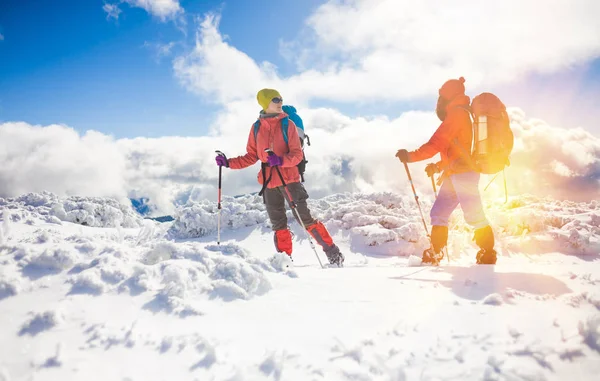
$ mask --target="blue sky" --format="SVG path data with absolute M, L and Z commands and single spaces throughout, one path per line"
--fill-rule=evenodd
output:
M 172 21 L 162 22 L 142 9 L 123 5 L 119 20 L 108 20 L 101 1 L 61 0 L 56 2 L 38 1 L 3 0 L 0 4 L 0 32 L 5 37 L 0 43 L 0 121 L 23 121 L 34 124 L 64 123 L 81 131 L 93 129 L 120 137 L 204 134 L 213 116 L 211 106 L 199 96 L 184 89 L 174 76 L 170 57 L 158 57 L 153 44 L 177 42 L 173 52 L 193 45 L 195 29 L 194 16 L 210 11 L 220 11 L 222 15 L 221 28 L 237 46 L 254 56 L 281 62 L 285 71 L 285 62 L 278 56 L 278 38 L 293 37 L 295 29 L 310 11 L 311 2 L 282 1 L 278 3 L 299 17 L 277 17 L 275 10 L 268 17 L 275 31 L 264 33 L 259 27 L 259 17 L 247 17 L 271 1 L 237 1 L 226 3 L 215 1 L 185 1 L 181 3 L 186 10 L 187 27 L 183 28 L 187 36 Z
M 267 60 L 277 65 L 279 74 L 283 76 L 295 74 L 296 68 L 279 54 L 279 40 L 291 41 L 298 37 L 306 19 L 321 2 L 316 0 L 248 1 L 180 1 L 185 13 L 182 18 L 185 22 L 163 21 L 142 9 L 122 4 L 118 20 L 107 18 L 103 1 L 90 0 L 32 1 L 4 0 L 0 3 L 0 66 L 0 122 L 23 121 L 32 124 L 64 123 L 82 132 L 91 128 L 118 137 L 155 137 L 167 135 L 197 136 L 205 134 L 219 112 L 209 100 L 184 88 L 174 74 L 172 58 L 194 47 L 197 19 L 207 12 L 221 13 L 220 32 L 228 37 L 227 42 L 258 62 Z M 582 126 L 600 136 L 600 81 L 600 59 L 550 74 L 528 74 L 517 81 L 493 88 L 509 105 L 522 107 L 529 116 L 541 118 L 564 127 Z M 350 116 L 380 113 L 396 118 L 402 111 L 413 109 L 433 109 L 436 94 L 426 97 L 361 105 L 330 101 L 324 104 L 337 107 Z M 158 56 L 155 46 L 175 42 L 170 55 Z

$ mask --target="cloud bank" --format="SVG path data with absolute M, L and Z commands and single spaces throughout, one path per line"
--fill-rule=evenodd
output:
M 238 120 L 236 127 L 223 128 L 228 133 L 206 137 L 175 137 L 122 139 L 118 140 L 94 131 L 80 135 L 73 129 L 63 126 L 32 126 L 22 123 L 7 123 L 0 125 L 0 161 L 5 164 L 0 168 L 0 197 L 16 196 L 29 192 L 46 190 L 62 195 L 82 195 L 124 198 L 148 197 L 157 214 L 171 213 L 174 203 L 216 198 L 218 170 L 214 162 L 215 150 L 220 149 L 230 156 L 243 155 L 252 120 Z M 339 192 L 366 192 L 379 191 L 410 192 L 404 168 L 394 156 L 397 149 L 404 147 L 412 149 L 426 141 L 439 123 L 433 113 L 408 112 L 395 119 L 379 118 L 350 118 L 332 109 L 300 109 L 313 145 L 306 148 L 307 160 L 306 185 L 312 198 Z M 515 147 L 507 174 L 509 194 L 531 193 L 535 195 L 574 200 L 597 199 L 600 192 L 600 139 L 581 129 L 568 129 L 553 127 L 538 119 L 527 118 L 521 110 L 511 108 L 512 127 L 515 134 Z M 223 170 L 223 194 L 232 195 L 259 191 L 256 174 L 260 167 L 256 165 L 243 171 Z M 427 161 L 409 165 L 419 193 L 429 197 L 432 193 L 423 169 Z M 500 176 L 485 193 L 483 197 L 500 197 L 504 194 Z M 483 175 L 481 183 L 482 189 L 492 177 Z
M 62 194 L 115 197 L 123 200 L 127 194 L 123 191 L 126 187 L 126 163 L 114 140 L 110 137 L 94 131 L 89 131 L 83 135 L 68 127 L 59 125 L 42 126 L 32 126 L 25 123 L 5 123 L 0 126 L 0 161 L 2 165 L 0 169 L 0 194 L 8 196 L 47 190 Z
M 306 22 L 306 28 L 297 40 L 281 43 L 285 55 L 298 65 L 297 73 L 287 77 L 278 74 L 276 66 L 268 62 L 256 61 L 230 44 L 219 32 L 219 15 L 207 15 L 199 26 L 195 48 L 175 61 L 176 74 L 187 88 L 222 103 L 252 98 L 258 89 L 267 85 L 280 89 L 291 99 L 302 102 L 312 99 L 325 99 L 337 102 L 371 102 L 412 99 L 436 94 L 440 84 L 449 78 L 466 77 L 469 89 L 476 90 L 515 80 L 531 72 L 546 73 L 564 69 L 600 56 L 600 25 L 597 21 L 600 3 L 594 0 L 549 0 L 542 8 L 536 0 L 511 0 L 492 3 L 473 0 L 456 0 L 449 6 L 443 1 L 418 2 L 399 0 L 356 0 L 352 1 L 329 1 L 316 9 Z M 547 48 L 550 40 L 552 48 Z

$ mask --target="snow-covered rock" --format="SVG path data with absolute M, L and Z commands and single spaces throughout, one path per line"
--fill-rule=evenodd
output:
M 218 228 L 218 211 L 216 203 L 208 200 L 204 200 L 196 203 L 191 202 L 182 207 L 178 208 L 174 216 L 175 220 L 171 227 L 169 234 L 174 238 L 194 238 L 201 237 L 216 232 Z M 241 197 L 232 197 L 226 196 L 222 198 L 221 221 L 221 229 L 237 229 L 243 227 L 265 224 L 268 219 L 267 213 L 261 197 L 257 196 L 249 195 Z
M 23 221 L 30 221 L 35 224 L 35 220 L 54 223 L 58 221 L 65 221 L 93 227 L 113 227 L 136 228 L 141 226 L 143 218 L 129 205 L 120 204 L 116 199 L 93 197 L 80 197 L 76 196 L 61 198 L 50 192 L 31 193 L 15 198 L 0 199 L 0 207 L 8 212 L 10 220 L 14 222 Z

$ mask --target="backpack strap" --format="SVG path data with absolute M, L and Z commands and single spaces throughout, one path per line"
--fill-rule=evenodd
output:
M 288 137 L 289 121 L 289 117 L 285 117 L 281 119 L 281 124 L 282 132 L 285 143 L 289 145 Z M 254 136 L 255 140 L 256 140 L 258 132 L 260 128 L 260 120 L 258 120 L 253 124 L 254 132 Z
M 263 185 L 261 189 L 258 194 L 258 195 L 262 197 L 272 177 L 272 170 L 269 176 L 270 177 L 266 178 L 266 170 L 268 167 L 267 163 L 261 163 L 261 171 L 263 179 Z M 290 118 L 286 117 L 281 119 L 281 126 L 284 139 L 285 143 L 288 144 L 288 135 L 289 119 Z M 260 118 L 253 124 L 254 136 L 256 142 L 258 132 L 260 128 Z
M 268 164 L 266 163 L 261 162 L 261 171 L 263 180 L 263 184 L 261 189 L 258 194 L 259 196 L 263 196 L 264 193 L 272 177 L 272 170 L 267 180 L 266 175 L 266 169 L 268 168 Z M 266 200 L 263 199 L 266 204 Z
M 260 127 L 260 120 L 258 120 L 253 124 L 254 132 L 254 136 L 256 142 L 258 132 Z
M 288 139 L 288 138 L 289 119 L 287 116 L 281 119 L 281 121 L 282 135 L 283 133 L 284 140 L 286 144 L 289 144 Z
M 472 109 L 470 105 L 458 105 L 454 107 L 457 108 L 462 109 L 468 112 L 469 116 L 472 120 L 473 122 L 475 121 L 475 117 Z

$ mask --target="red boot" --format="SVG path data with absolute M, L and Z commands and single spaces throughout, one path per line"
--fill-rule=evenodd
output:
M 286 229 L 282 229 L 284 230 L 279 230 L 275 231 L 274 238 L 275 246 L 278 252 L 286 252 L 290 257 L 292 253 L 292 238 L 290 230 Z
M 311 235 L 323 249 L 330 263 L 342 266 L 344 261 L 344 257 L 337 246 L 334 244 L 333 240 L 330 235 L 325 226 L 319 221 L 311 225 L 306 228 Z
M 330 235 L 325 226 L 319 221 L 318 221 L 313 224 L 306 227 L 307 230 L 311 235 L 323 248 L 325 250 L 334 245 L 333 240 Z

